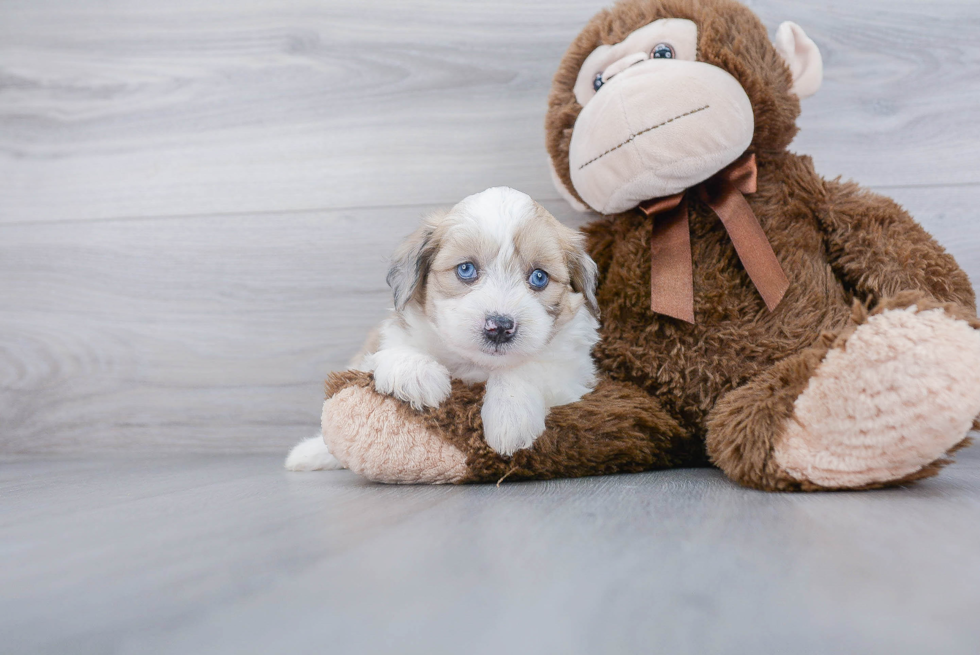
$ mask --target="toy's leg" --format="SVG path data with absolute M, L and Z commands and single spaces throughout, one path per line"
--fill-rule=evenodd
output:
M 347 372 L 332 376 L 328 383 L 329 400 L 323 416 L 324 436 L 332 453 L 352 470 L 373 480 L 391 483 L 452 483 L 587 476 L 684 465 L 704 461 L 703 444 L 688 436 L 649 394 L 629 385 L 605 381 L 581 401 L 550 410 L 546 430 L 530 449 L 518 451 L 511 459 L 499 456 L 483 442 L 480 414 L 483 393 L 482 386 L 467 387 L 455 381 L 451 397 L 438 408 L 419 412 L 392 398 L 380 395 L 374 390 L 369 373 Z
M 437 427 L 424 420 L 425 416 L 393 397 L 381 395 L 374 390 L 373 379 L 369 373 L 350 371 L 332 375 L 328 383 L 328 394 L 332 394 L 324 403 L 321 423 L 324 441 L 331 452 L 349 469 L 372 480 L 391 483 L 453 483 L 462 481 L 468 471 L 464 452 L 439 436 Z
M 883 303 L 870 314 L 858 308 L 849 325 L 838 336 L 826 336 L 820 345 L 782 361 L 722 398 L 709 418 L 707 444 L 711 459 L 736 482 L 760 489 L 781 490 L 855 489 L 888 486 L 935 475 L 948 461 L 945 456 L 964 443 L 980 408 L 980 324 L 967 310 L 907 295 Z

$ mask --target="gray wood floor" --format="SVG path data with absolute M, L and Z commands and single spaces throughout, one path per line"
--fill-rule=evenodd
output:
M 0 653 L 369 652 L 976 652 L 980 637 L 980 454 L 970 449 L 942 477 L 912 488 L 867 494 L 769 495 L 738 489 L 713 470 L 677 471 L 596 479 L 464 488 L 388 488 L 369 484 L 346 472 L 290 476 L 279 467 L 286 448 L 317 425 L 324 374 L 344 363 L 386 308 L 385 258 L 423 213 L 495 184 L 527 190 L 568 223 L 583 223 L 552 190 L 545 164 L 542 121 L 551 76 L 564 49 L 602 0 L 419 2 L 392 0 L 212 0 L 134 1 L 4 0 L 0 13 Z M 902 202 L 951 251 L 980 285 L 980 5 L 974 0 L 750 1 L 771 30 L 787 18 L 803 25 L 825 53 L 825 87 L 805 103 L 794 150 L 812 155 L 821 174 L 855 179 Z
M 913 487 L 874 493 L 768 494 L 736 488 L 714 470 L 684 470 L 602 478 L 462 487 L 386 487 L 369 484 L 347 471 L 289 475 L 272 455 L 208 455 L 103 459 L 3 460 L 0 470 L 0 636 L 3 653 L 536 653 L 970 653 L 980 644 L 980 454 L 970 450 L 944 476 Z

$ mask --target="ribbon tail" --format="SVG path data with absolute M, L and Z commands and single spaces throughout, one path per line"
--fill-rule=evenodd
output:
M 653 229 L 651 240 L 651 308 L 653 312 L 665 315 L 691 323 L 695 322 L 693 303 L 693 270 L 691 254 L 690 233 L 686 198 L 677 207 L 666 213 L 657 216 Z
M 743 266 L 771 312 L 778 306 L 789 286 L 789 282 L 758 220 L 741 191 L 724 181 L 719 187 L 706 194 L 705 199 L 719 217 L 725 226 Z

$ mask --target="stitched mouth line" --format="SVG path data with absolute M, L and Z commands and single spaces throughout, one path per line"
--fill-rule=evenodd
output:
M 581 165 L 578 170 L 582 170 L 587 166 L 596 161 L 633 141 L 639 136 L 656 129 L 664 126 L 676 120 L 689 116 L 707 109 L 711 105 L 705 105 L 696 109 L 683 113 L 651 127 L 646 128 L 634 134 L 631 134 L 629 138 L 617 145 L 609 149 Z

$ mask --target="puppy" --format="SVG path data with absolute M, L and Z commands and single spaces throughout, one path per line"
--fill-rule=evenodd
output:
M 430 216 L 396 251 L 387 279 L 394 296 L 394 313 L 380 327 L 376 348 L 370 348 L 361 356 L 357 369 L 373 371 L 376 391 L 404 400 L 416 408 L 437 407 L 450 393 L 452 377 L 468 383 L 487 383 L 481 415 L 486 443 L 504 457 L 531 446 L 544 429 L 548 408 L 577 401 L 595 386 L 595 370 L 590 351 L 598 339 L 598 309 L 595 297 L 597 267 L 584 250 L 582 234 L 564 226 L 527 195 L 506 187 L 495 187 L 466 198 L 450 210 Z M 287 469 L 337 468 L 319 436 L 300 443 L 287 460 Z

